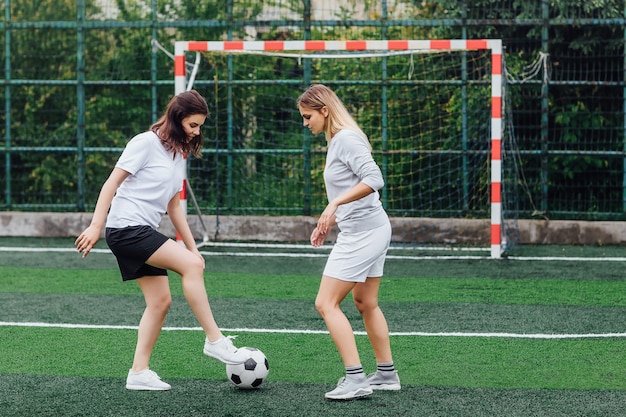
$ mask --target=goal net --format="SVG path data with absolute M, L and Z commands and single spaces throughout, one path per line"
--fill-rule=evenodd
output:
M 175 43 L 175 94 L 194 87 L 207 98 L 211 114 L 205 126 L 204 157 L 200 160 L 188 159 L 187 173 L 195 210 L 207 215 L 318 215 L 327 204 L 322 177 L 326 143 L 323 135 L 315 138 L 303 127 L 295 100 L 311 83 L 323 83 L 334 89 L 371 140 L 374 157 L 382 169 L 386 184 L 381 193 L 381 199 L 390 217 L 488 219 L 491 257 L 500 257 L 506 250 L 508 226 L 503 220 L 502 118 L 502 46 L 500 40 L 399 40 L 363 41 L 186 41 Z

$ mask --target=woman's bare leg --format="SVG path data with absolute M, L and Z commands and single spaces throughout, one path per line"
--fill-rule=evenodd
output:
M 369 278 L 363 283 L 358 283 L 352 291 L 355 304 L 363 319 L 364 325 L 378 363 L 388 362 L 392 362 L 392 355 L 391 351 L 388 326 L 385 317 L 378 304 L 378 295 L 380 283 L 380 276 L 373 278 Z
M 321 281 L 319 290 L 315 302 L 316 309 L 324 320 L 334 343 L 335 344 L 346 367 L 356 366 L 361 364 L 353 331 L 348 319 L 340 308 L 340 303 L 354 287 L 356 283 L 343 281 L 327 276 L 323 276 Z
M 221 338 L 222 334 L 214 318 L 209 302 L 204 281 L 204 266 L 202 260 L 199 256 L 172 240 L 168 240 L 148 259 L 147 263 L 160 268 L 171 270 L 177 273 L 181 276 L 183 292 L 187 302 L 192 310 L 196 318 L 210 341 L 215 341 Z
M 138 372 L 148 368 L 152 351 L 161 331 L 168 310 L 171 304 L 171 297 L 168 280 L 167 276 L 151 276 L 140 278 L 136 280 L 143 293 L 146 304 L 146 307 L 139 324 L 136 348 L 132 368 L 132 372 Z

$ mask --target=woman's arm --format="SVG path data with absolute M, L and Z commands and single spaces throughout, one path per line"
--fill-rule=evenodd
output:
M 374 190 L 368 185 L 363 182 L 357 183 L 357 185 L 333 199 L 327 206 L 318 219 L 317 228 L 320 234 L 327 235 L 330 230 L 336 221 L 335 214 L 336 211 L 339 206 L 345 204 L 358 200 L 374 192 Z
M 81 253 L 83 258 L 87 256 L 100 237 L 106 221 L 107 214 L 114 196 L 122 182 L 131 174 L 121 168 L 114 168 L 110 175 L 103 185 L 101 189 L 90 225 L 79 235 L 75 242 L 78 252 Z

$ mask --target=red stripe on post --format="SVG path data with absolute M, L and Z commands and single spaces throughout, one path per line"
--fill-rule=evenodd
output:
M 180 197 L 181 201 L 183 201 L 187 200 L 187 180 L 183 179 L 182 189 L 181 189 L 180 193 Z
M 492 224 L 491 227 L 491 244 L 494 245 L 499 245 L 501 242 L 501 228 L 499 224 Z
M 188 51 L 207 51 L 208 49 L 208 42 L 204 41 L 191 41 L 189 42 L 188 43 Z
M 502 73 L 502 55 L 500 54 L 493 54 L 492 57 L 492 75 L 501 75 Z
M 346 41 L 346 50 L 366 50 L 367 46 L 366 41 Z
M 185 76 L 186 72 L 185 67 L 185 58 L 184 54 L 179 56 L 175 56 L 175 76 Z
M 408 41 L 406 40 L 389 40 L 388 43 L 388 50 L 407 50 L 408 48 Z
M 450 49 L 451 47 L 451 42 L 448 40 L 432 40 L 430 44 L 431 45 L 431 49 Z
M 501 140 L 497 139 L 493 139 L 491 142 L 491 160 L 501 160 Z
M 497 96 L 493 96 L 495 97 L 492 97 L 492 118 L 501 118 L 501 114 L 502 110 L 501 108 L 502 98 Z
M 284 41 L 265 41 L 264 44 L 264 50 L 284 50 Z
M 491 184 L 491 203 L 501 203 L 501 183 L 497 182 L 495 182 Z
M 243 41 L 225 41 L 224 44 L 224 50 L 243 50 Z
M 305 41 L 305 50 L 326 50 L 326 42 L 324 41 Z
M 485 40 L 467 40 L 466 44 L 466 48 L 469 49 L 473 49 L 478 50 L 487 49 L 487 41 Z

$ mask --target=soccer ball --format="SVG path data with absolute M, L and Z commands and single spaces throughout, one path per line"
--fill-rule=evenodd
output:
M 226 364 L 226 371 L 227 377 L 236 387 L 244 389 L 255 389 L 259 387 L 269 374 L 269 366 L 267 358 L 262 351 L 252 347 L 242 347 L 238 349 L 248 351 L 249 355 L 248 359 L 243 363 L 239 364 Z

